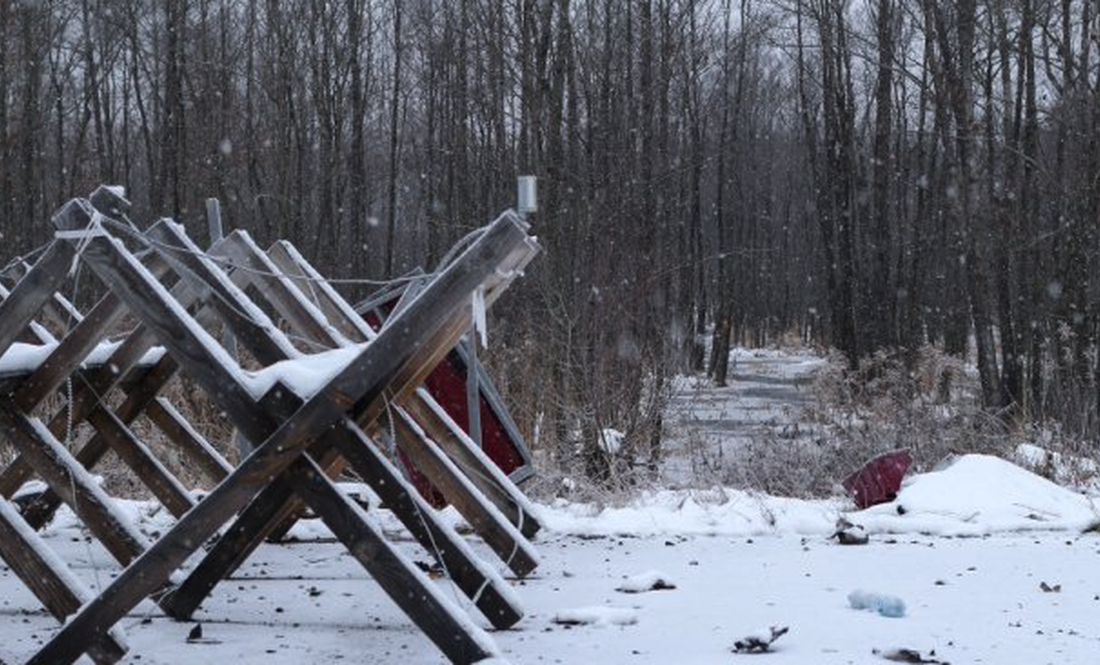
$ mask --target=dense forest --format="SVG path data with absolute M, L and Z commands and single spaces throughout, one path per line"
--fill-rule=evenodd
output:
M 559 445 L 611 425 L 627 430 L 636 462 L 654 462 L 660 453 L 661 394 L 674 373 L 702 370 L 723 384 L 730 344 L 764 344 L 788 337 L 841 349 L 852 366 L 879 353 L 910 359 L 927 344 L 976 359 L 984 405 L 1007 423 L 1050 422 L 1084 440 L 1099 436 L 1100 211 L 1100 4 L 1092 0 L 421 0 L 0 0 L 0 253 L 5 261 L 48 240 L 48 217 L 63 201 L 103 182 L 125 185 L 141 219 L 172 215 L 202 236 L 206 197 L 221 199 L 226 226 L 249 229 L 261 242 L 289 238 L 329 275 L 382 282 L 420 265 L 431 271 L 452 244 L 514 203 L 516 175 L 539 176 L 540 211 L 530 219 L 546 251 L 495 311 L 489 354 L 529 436 Z M 346 285 L 356 298 L 374 288 L 366 281 Z

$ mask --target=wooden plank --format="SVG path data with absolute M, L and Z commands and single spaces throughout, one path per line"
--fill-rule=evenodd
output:
M 224 479 L 232 471 L 232 465 L 200 434 L 192 428 L 190 424 L 175 408 L 172 404 L 162 397 L 158 397 L 148 403 L 144 411 L 145 416 L 158 427 L 179 450 L 194 463 L 198 470 L 209 480 L 216 484 Z
M 325 320 L 322 314 L 259 248 L 248 234 L 241 230 L 236 230 L 228 236 L 219 248 L 217 253 L 240 267 L 232 272 L 233 281 L 254 286 L 267 301 L 297 332 L 315 345 L 324 348 L 333 348 L 351 343 Z
M 117 561 L 125 566 L 142 553 L 147 545 L 144 536 L 114 509 L 110 499 L 86 471 L 37 419 L 30 418 L 17 409 L 9 398 L 0 398 L 0 430 L 16 447 L 54 492 L 64 500 Z
M 522 611 L 512 599 L 505 582 L 490 568 L 478 564 L 477 558 L 457 533 L 439 519 L 439 515 L 389 461 L 380 454 L 378 447 L 357 428 L 348 426 L 332 439 L 354 471 L 366 480 L 385 505 L 402 523 L 423 547 L 439 561 L 455 585 L 461 589 L 496 629 L 510 628 L 522 618 Z M 526 542 L 515 532 L 509 540 L 514 547 L 515 556 L 505 560 L 527 573 L 538 565 L 537 556 Z
M 178 518 L 192 508 L 194 503 L 187 491 L 182 485 L 161 463 L 138 437 L 109 409 L 97 408 L 88 417 L 88 421 L 97 431 L 97 435 L 105 438 L 108 444 L 144 485 L 173 516 Z
M 16 336 L 16 341 L 29 344 L 56 344 L 57 340 L 46 328 L 35 320 L 31 320 L 21 333 Z M 11 294 L 7 288 L 0 284 L 0 301 L 7 299 Z
M 81 321 L 83 316 L 67 298 L 59 292 L 55 292 L 50 300 L 44 304 L 42 312 L 46 318 L 60 328 L 66 330 Z M 14 261 L 2 276 L 5 280 L 12 284 L 18 283 L 30 270 L 32 266 L 25 261 Z
M 48 247 L 28 274 L 10 291 L 10 295 L 0 302 L 0 356 L 5 353 L 64 281 L 75 257 L 75 248 L 68 242 L 55 240 Z
M 424 293 L 346 367 L 270 436 L 261 436 L 262 413 L 255 419 L 236 414 L 236 406 L 246 406 L 228 387 L 217 385 L 217 377 L 211 373 L 195 372 L 203 381 L 214 379 L 210 392 L 233 419 L 251 440 L 263 442 L 220 484 L 179 521 L 58 632 L 29 663 L 37 665 L 60 665 L 75 662 L 99 630 L 113 625 L 162 584 L 204 541 L 299 456 L 312 439 L 340 423 L 347 408 L 382 410 L 383 393 L 392 385 L 405 386 L 427 370 L 426 365 L 444 354 L 454 344 L 464 327 L 451 322 L 474 289 L 493 276 L 503 260 L 528 241 L 522 226 L 504 218 L 490 228 L 465 254 L 434 280 Z M 137 264 L 117 255 L 119 248 L 92 240 L 85 253 L 90 265 L 151 327 L 164 329 L 162 340 L 182 363 L 193 364 L 208 353 L 200 352 L 191 337 L 172 338 L 171 332 L 179 332 L 180 325 L 171 325 L 180 312 L 149 305 L 160 301 L 158 290 L 147 283 Z M 58 217 L 79 228 L 82 222 L 76 214 Z
M 458 665 L 471 664 L 497 655 L 497 650 L 491 639 L 465 617 L 461 610 L 447 599 L 424 574 L 393 549 L 359 506 L 338 491 L 319 468 L 307 456 L 298 459 L 289 469 L 289 478 L 294 488 L 324 520 L 326 524 L 370 574 L 375 581 L 452 662 Z
M 437 444 L 454 464 L 465 471 L 466 476 L 505 516 L 509 522 L 518 528 L 525 537 L 532 538 L 542 528 L 530 503 L 523 494 L 464 432 L 450 418 L 443 407 L 424 389 L 417 389 L 419 399 L 408 400 L 404 405 L 429 438 Z
M 401 409 L 394 409 L 394 430 L 402 449 L 423 473 L 430 478 L 432 483 L 469 523 L 474 530 L 509 568 L 518 576 L 522 577 L 531 573 L 538 565 L 538 556 L 523 534 L 495 508 L 475 486 L 469 477 L 465 474 L 431 441 L 408 413 Z M 419 496 L 414 487 L 413 492 Z
M 373 338 L 368 326 L 364 331 L 365 321 L 362 327 L 356 323 L 357 316 L 354 311 L 335 291 L 331 286 L 300 254 L 291 244 L 285 241 L 279 241 L 270 247 L 267 253 L 268 257 L 314 305 L 320 309 L 330 324 L 338 330 L 346 339 L 357 343 L 367 341 Z
M 74 613 L 90 598 L 91 594 L 60 559 L 56 558 L 46 544 L 22 519 L 16 510 L 5 499 L 0 499 L 0 555 L 16 575 L 54 617 L 61 622 Z M 128 649 L 118 630 L 110 630 L 93 641 L 88 652 L 93 661 L 100 665 L 110 665 L 122 659 Z
M 246 347 L 260 363 L 265 365 L 301 355 L 261 309 L 255 306 L 248 298 L 210 258 L 183 233 L 179 226 L 167 220 L 160 220 L 145 233 L 155 243 L 153 248 L 175 267 L 178 274 L 225 323 L 232 331 L 238 342 Z

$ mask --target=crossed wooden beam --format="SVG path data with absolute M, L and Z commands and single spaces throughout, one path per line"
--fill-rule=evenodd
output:
M 532 505 L 419 385 L 471 324 L 471 294 L 480 290 L 491 304 L 538 251 L 523 222 L 511 212 L 501 216 L 450 265 L 398 309 L 376 333 L 291 245 L 280 242 L 265 253 L 244 232 L 236 232 L 205 253 L 173 221 L 161 220 L 142 233 L 127 224 L 128 203 L 110 189 L 101 188 L 88 200 L 72 200 L 54 216 L 58 236 L 32 267 L 20 266 L 12 291 L 0 290 L 0 356 L 21 338 L 55 346 L 46 359 L 25 375 L 0 376 L 0 435 L 14 443 L 20 457 L 0 474 L 0 555 L 64 626 L 28 663 L 70 663 L 86 652 L 96 663 L 115 663 L 127 650 L 115 624 L 145 598 L 152 596 L 169 615 L 184 619 L 271 534 L 285 531 L 305 506 L 320 517 L 365 569 L 436 645 L 455 663 L 475 662 L 496 654 L 492 640 L 383 538 L 358 505 L 337 489 L 332 478 L 347 468 L 359 475 L 424 548 L 437 557 L 455 584 L 494 628 L 510 627 L 522 617 L 522 609 L 497 569 L 481 561 L 398 471 L 377 440 L 388 436 L 449 500 L 514 574 L 524 576 L 539 564 L 529 539 L 539 528 Z M 34 529 L 46 523 L 61 501 L 68 504 L 124 569 L 96 598 L 53 555 Z M 152 543 L 129 523 L 86 471 L 112 449 L 179 521 Z M 191 378 L 255 447 L 234 469 L 158 394 L 179 370 Z M 180 452 L 218 485 L 197 503 L 128 426 L 142 414 L 158 425 Z M 345 360 L 331 379 L 297 393 L 279 377 L 280 367 L 312 361 L 294 342 L 340 354 Z M 92 270 L 109 292 L 83 317 L 58 292 L 76 260 Z M 266 389 L 231 358 L 209 330 L 223 324 L 274 380 Z M 34 475 L 50 487 L 21 512 L 6 500 Z M 58 439 L 84 419 L 97 430 L 74 455 Z M 46 425 L 31 413 L 61 387 L 71 399 Z M 105 336 L 128 313 L 141 322 L 119 345 L 103 350 Z M 214 535 L 219 535 L 198 565 L 174 583 L 170 577 Z M 72 327 L 59 341 L 34 319 L 39 313 Z M 292 333 L 289 337 L 244 291 L 251 286 Z M 120 406 L 112 410 L 101 397 L 117 387 L 126 394 Z M 126 247 L 123 238 L 148 249 L 141 258 Z M 170 290 L 161 282 L 172 273 L 180 279 Z

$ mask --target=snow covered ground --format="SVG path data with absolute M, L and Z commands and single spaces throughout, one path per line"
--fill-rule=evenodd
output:
M 936 471 L 911 477 L 895 502 L 851 514 L 842 500 L 805 501 L 745 493 L 726 488 L 655 490 L 616 507 L 559 502 L 539 507 L 546 527 L 536 541 L 543 563 L 532 578 L 513 582 L 527 614 L 514 629 L 490 633 L 511 663 L 598 663 L 631 664 L 763 662 L 770 663 L 886 663 L 883 653 L 912 649 L 931 662 L 1017 664 L 1096 663 L 1100 650 L 1100 499 L 1065 489 L 1009 463 L 987 456 L 964 456 Z M 169 621 L 148 601 L 121 624 L 131 647 L 130 663 L 174 664 L 224 662 L 280 664 L 355 662 L 402 665 L 446 662 L 321 526 L 309 523 L 296 530 L 303 543 L 262 546 L 236 577 L 220 586 L 195 619 L 203 625 L 202 640 L 186 640 L 195 624 Z M 9 570 L 0 565 L 0 663 L 22 663 L 57 627 Z M 46 533 L 46 539 L 93 589 L 105 583 L 115 570 L 104 550 L 87 542 L 69 513 L 63 512 Z M 769 636 L 771 626 L 789 628 L 764 655 L 734 653 L 734 643 L 751 635 Z M 842 546 L 831 536 L 842 514 L 871 535 L 867 546 Z M 879 594 L 901 601 L 905 615 L 895 618 L 851 606 L 850 597 L 875 605 Z M 148 532 L 164 528 L 163 516 L 135 503 L 127 509 Z M 390 520 L 385 522 L 402 549 L 419 562 L 428 559 Z M 763 407 L 756 393 L 736 398 L 774 419 L 783 411 Z M 750 411 L 714 400 L 714 412 L 751 419 Z M 797 361 L 782 357 L 772 368 L 780 380 Z M 443 579 L 436 581 L 460 605 L 469 606 Z M 490 562 L 493 555 L 475 538 L 472 545 Z
M 804 522 L 748 527 L 746 520 L 721 506 L 685 502 L 682 529 L 667 504 L 645 504 L 580 518 L 561 508 L 547 510 L 555 532 L 538 539 L 543 562 L 535 577 L 515 584 L 528 613 L 517 628 L 492 635 L 512 663 L 724 663 L 751 656 L 731 653 L 734 642 L 762 627 L 790 626 L 765 658 L 772 663 L 857 663 L 878 661 L 872 650 L 911 648 L 953 663 L 1095 663 L 1100 647 L 1100 535 L 1058 523 L 1043 531 L 1004 530 L 1013 505 L 989 507 L 989 518 L 959 513 L 959 522 L 986 534 L 972 538 L 923 535 L 924 518 L 914 519 L 911 531 L 899 521 L 888 524 L 893 533 L 872 526 L 870 545 L 843 547 L 828 537 L 830 505 L 774 503 L 775 512 L 803 513 Z M 224 662 L 279 664 L 350 661 L 392 664 L 445 662 L 432 645 L 413 628 L 337 543 L 315 541 L 282 546 L 265 545 L 235 579 L 221 586 L 197 618 L 203 625 L 203 641 L 187 643 L 193 625 L 168 621 L 148 602 L 122 624 L 132 647 L 130 662 L 170 664 Z M 56 627 L 6 569 L 0 579 L 0 660 L 13 664 L 28 656 Z M 103 583 L 112 569 L 104 552 L 86 544 L 73 525 L 52 530 L 49 541 L 89 584 Z M 848 595 L 856 590 L 894 595 L 905 602 L 905 617 L 891 618 L 849 607 Z M 660 578 L 674 589 L 632 593 L 648 578 Z M 1077 501 L 1070 501 L 1065 514 L 1084 516 Z M 931 483 L 926 477 L 909 486 L 910 494 Z M 424 559 L 408 542 L 401 543 L 412 557 Z M 650 528 L 635 527 L 652 513 Z M 1039 497 L 1026 495 L 1018 503 L 1029 504 Z

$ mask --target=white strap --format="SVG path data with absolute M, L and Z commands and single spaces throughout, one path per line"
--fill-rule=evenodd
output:
M 84 229 L 60 230 L 55 231 L 55 238 L 65 240 L 79 240 L 69 273 L 71 275 L 76 271 L 81 256 L 93 238 L 100 237 L 109 237 L 109 233 L 102 227 L 102 215 L 97 211 L 93 211 L 89 224 Z

